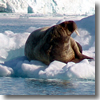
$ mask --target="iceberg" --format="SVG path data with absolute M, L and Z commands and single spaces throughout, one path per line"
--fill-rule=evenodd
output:
M 95 14 L 95 0 L 0 0 L 0 12 L 16 13 L 32 13 L 42 15 L 91 15 Z

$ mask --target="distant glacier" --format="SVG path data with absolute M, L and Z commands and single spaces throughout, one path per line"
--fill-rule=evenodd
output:
M 42 15 L 91 15 L 95 14 L 95 0 L 0 0 L 0 12 L 5 13 L 31 13 Z

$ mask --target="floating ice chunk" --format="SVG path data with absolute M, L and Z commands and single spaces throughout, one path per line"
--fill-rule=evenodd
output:
M 13 69 L 9 67 L 0 65 L 0 76 L 11 76 L 9 75 L 13 74 Z
M 39 61 L 33 60 L 35 61 L 31 61 L 30 63 L 23 63 L 21 66 L 22 70 L 25 75 L 25 76 L 30 77 L 38 78 L 40 76 L 38 74 L 40 70 L 43 70 L 48 66 Z M 25 60 L 25 62 L 26 62 L 26 61 Z
M 60 75 L 64 73 L 64 70 L 62 68 L 67 64 L 59 61 L 54 61 L 52 62 L 51 62 L 49 66 L 43 71 L 42 69 L 39 73 L 39 74 L 41 78 L 59 78 L 64 76 Z
M 81 79 L 79 78 L 86 79 L 95 79 L 95 67 L 91 65 L 90 64 L 87 59 L 84 60 L 79 63 L 76 63 L 70 62 L 66 64 L 61 62 L 57 61 L 52 62 L 44 71 L 42 70 L 41 69 L 39 73 L 40 77 L 41 78 L 46 78 L 46 79 L 50 78 L 65 79 L 63 80 L 74 79 Z
M 95 67 L 89 64 L 88 60 L 86 59 L 84 60 L 79 63 L 77 63 L 70 67 L 68 74 L 67 73 L 68 76 L 73 78 L 74 77 L 85 79 L 95 79 Z M 68 75 L 70 72 L 70 76 Z
M 95 80 L 95 66 L 91 65 L 93 64 L 93 62 L 91 63 L 86 59 L 82 61 L 79 63 L 75 63 L 71 62 L 67 63 L 68 64 L 59 61 L 55 61 L 51 62 L 49 66 L 48 66 L 43 63 L 39 61 L 33 60 L 29 62 L 26 57 L 21 57 L 14 59 L 5 63 L 1 65 L 0 66 L 0 76 L 9 76 L 11 75 L 19 77 L 27 77 L 36 78 L 53 79 L 60 79 L 64 80 L 73 79 L 81 79 L 79 78 L 86 79 L 91 79 Z
M 3 62 L 8 59 L 5 58 L 9 57 L 8 58 L 9 59 L 10 59 L 12 58 L 9 58 L 13 56 L 13 58 L 15 54 L 15 58 L 17 56 L 20 56 L 22 53 L 23 55 L 24 47 L 25 43 L 29 35 L 29 33 L 27 32 L 22 34 L 20 33 L 16 34 L 18 33 L 14 33 L 11 31 L 5 31 L 4 33 L 0 33 L 0 62 Z M 10 57 L 9 54 L 9 53 L 11 53 Z M 16 54 L 17 52 L 17 55 Z

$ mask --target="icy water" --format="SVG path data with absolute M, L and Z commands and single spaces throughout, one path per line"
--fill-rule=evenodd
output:
M 1 77 L 0 80 L 0 94 L 3 95 L 95 95 L 95 81 L 89 80 L 91 81 L 87 80 L 77 81 L 72 80 L 66 81 L 62 80 L 58 80 L 54 79 L 56 80 L 51 79 L 47 80 L 40 79 L 26 78 L 17 78 L 5 77 Z

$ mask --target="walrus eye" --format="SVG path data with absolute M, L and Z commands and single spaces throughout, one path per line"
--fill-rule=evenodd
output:
M 79 32 L 76 30 L 75 29 L 75 33 L 79 36 L 80 36 Z

